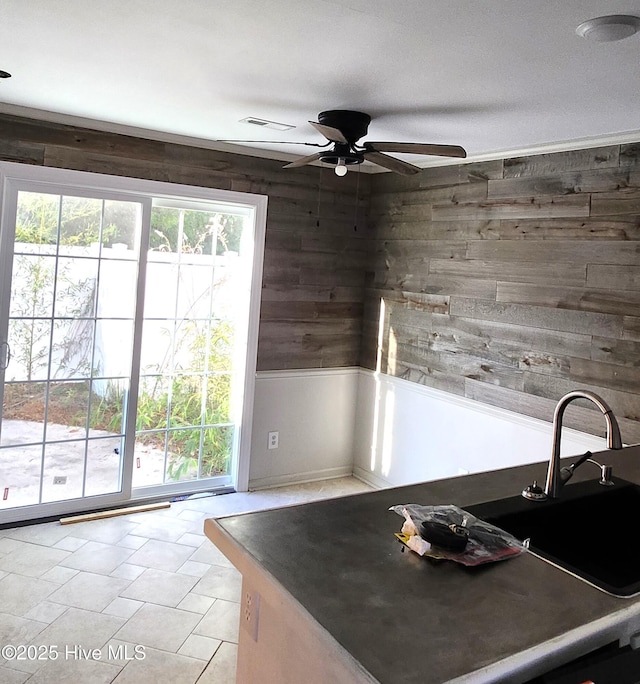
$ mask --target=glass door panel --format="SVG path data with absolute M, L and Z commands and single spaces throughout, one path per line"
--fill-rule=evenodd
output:
M 125 425 L 123 419 L 131 376 L 137 270 L 141 223 L 141 203 L 20 190 L 16 194 L 15 233 L 10 247 L 13 252 L 8 310 L 7 339 L 11 355 L 2 375 L 4 385 L 0 430 L 0 508 L 41 504 L 122 492 L 122 483 Z
M 233 289 L 231 274 L 242 264 L 237 255 L 245 223 L 243 217 L 219 212 L 155 205 L 152 210 L 150 247 L 148 257 L 138 400 L 138 419 L 133 487 L 145 487 L 217 477 L 230 479 L 236 422 L 231 410 L 233 384 L 234 342 L 239 292 Z

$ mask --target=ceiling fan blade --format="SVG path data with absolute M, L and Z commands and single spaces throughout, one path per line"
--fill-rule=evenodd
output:
M 452 145 L 427 144 L 419 143 L 387 142 L 366 142 L 365 147 L 381 152 L 409 153 L 453 157 L 466 158 L 467 154 L 463 147 Z
M 339 143 L 348 144 L 348 141 L 344 135 L 339 129 L 316 122 L 310 121 L 308 122 L 326 138 L 330 141 Z
M 300 158 L 290 163 L 282 167 L 284 168 L 295 168 L 307 165 L 321 158 L 322 153 L 315 153 L 315 154 Z
M 403 161 L 374 150 L 368 149 L 362 153 L 365 159 L 390 170 L 405 175 L 411 175 L 421 171 L 422 170 L 418 167 Z

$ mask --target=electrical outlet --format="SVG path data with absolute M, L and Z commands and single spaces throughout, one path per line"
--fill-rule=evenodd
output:
M 268 448 L 269 450 L 273 449 L 277 449 L 279 446 L 279 431 L 273 431 L 268 433 Z
M 243 601 L 241 619 L 241 626 L 247 631 L 254 641 L 258 641 L 258 626 L 260 599 L 259 593 L 255 591 L 245 590 L 243 594 Z

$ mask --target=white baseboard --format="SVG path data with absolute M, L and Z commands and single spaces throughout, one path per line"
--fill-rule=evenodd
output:
M 352 475 L 352 465 L 297 473 L 291 473 L 283 475 L 250 480 L 249 485 L 249 490 L 258 490 L 271 488 L 294 484 L 300 484 L 343 477 L 347 477 Z
M 354 465 L 352 475 L 366 484 L 376 489 L 384 489 L 390 487 L 391 483 L 387 480 L 378 476 L 375 474 L 357 465 Z

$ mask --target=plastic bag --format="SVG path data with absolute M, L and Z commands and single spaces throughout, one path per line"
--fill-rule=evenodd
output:
M 415 504 L 393 505 L 390 510 L 405 518 L 401 533 L 396 535 L 403 543 L 418 554 L 434 558 L 451 560 L 469 566 L 502 560 L 518 555 L 526 550 L 526 546 L 506 531 L 480 520 L 468 512 L 453 505 L 426 506 Z M 468 529 L 468 543 L 462 552 L 454 552 L 431 544 L 420 536 L 421 525 L 423 521 L 443 523 Z

